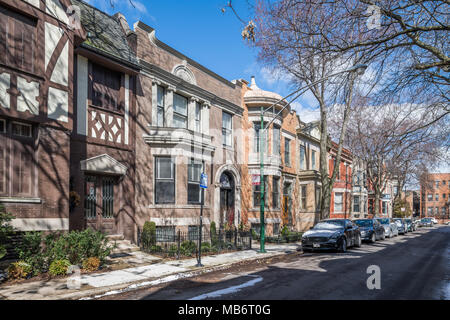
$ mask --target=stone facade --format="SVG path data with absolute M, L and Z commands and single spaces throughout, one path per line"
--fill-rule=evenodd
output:
M 199 223 L 201 196 L 199 185 L 200 172 L 205 172 L 208 176 L 208 188 L 204 193 L 203 222 L 207 229 L 213 220 L 218 227 L 225 228 L 227 222 L 237 226 L 241 218 L 241 162 L 242 146 L 239 140 L 243 110 L 241 106 L 241 89 L 242 85 L 239 81 L 229 82 L 156 38 L 155 30 L 140 21 L 133 26 L 137 37 L 136 50 L 142 69 L 137 81 L 136 156 L 136 202 L 135 223 L 141 228 L 145 221 L 154 221 L 158 228 L 169 228 L 175 233 L 174 228 L 185 231 L 195 229 Z M 159 192 L 157 188 L 162 188 L 163 192 Z

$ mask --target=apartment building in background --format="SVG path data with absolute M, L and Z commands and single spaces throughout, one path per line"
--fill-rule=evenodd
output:
M 450 173 L 429 173 L 421 180 L 420 199 L 420 217 L 434 217 L 443 221 L 447 221 L 450 217 L 449 207 L 450 205 Z

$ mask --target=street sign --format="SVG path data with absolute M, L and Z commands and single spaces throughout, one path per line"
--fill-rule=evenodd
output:
M 200 187 L 206 189 L 207 189 L 207 185 L 208 177 L 206 173 L 202 173 L 200 179 Z
M 257 175 L 253 174 L 252 177 L 252 185 L 260 185 L 260 175 Z

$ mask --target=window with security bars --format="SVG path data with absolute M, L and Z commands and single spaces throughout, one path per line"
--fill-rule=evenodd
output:
M 103 178 L 102 183 L 102 217 L 108 219 L 109 219 L 113 218 L 114 202 L 114 182 L 112 178 Z
M 201 204 L 201 193 L 200 182 L 201 174 L 203 170 L 203 162 L 191 159 L 191 160 L 188 166 L 188 203 L 193 204 Z
M 92 219 L 96 218 L 96 199 L 97 201 L 96 192 L 96 178 L 91 176 L 87 176 L 85 179 L 85 207 L 84 205 L 85 213 L 85 218 L 88 219 Z
M 156 241 L 159 242 L 174 242 L 176 238 L 175 226 L 157 226 L 156 229 Z
M 198 240 L 199 234 L 199 226 L 197 225 L 190 225 L 192 226 L 188 226 L 188 240 L 193 241 L 194 241 Z

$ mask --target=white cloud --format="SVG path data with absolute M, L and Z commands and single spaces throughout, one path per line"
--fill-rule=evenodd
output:
M 320 112 L 318 108 L 311 108 L 302 104 L 299 102 L 293 102 L 291 105 L 292 109 L 294 109 L 297 113 L 300 118 L 301 121 L 308 123 L 308 122 L 320 120 Z

